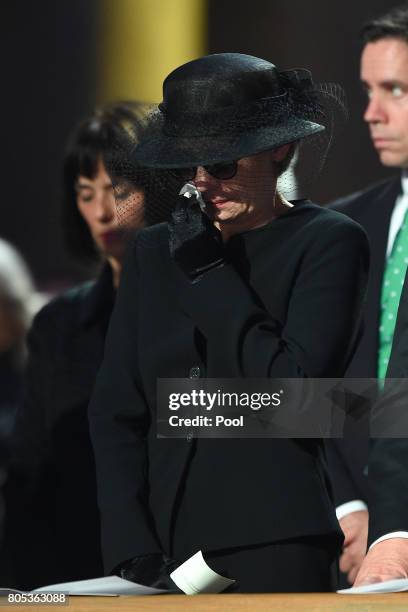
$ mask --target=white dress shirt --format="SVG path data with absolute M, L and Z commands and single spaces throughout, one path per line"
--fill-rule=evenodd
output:
M 391 216 L 389 229 L 386 255 L 387 259 L 391 253 L 394 242 L 400 228 L 401 228 L 403 220 L 408 208 L 408 171 L 404 170 L 401 178 L 402 190 L 401 194 L 398 196 Z

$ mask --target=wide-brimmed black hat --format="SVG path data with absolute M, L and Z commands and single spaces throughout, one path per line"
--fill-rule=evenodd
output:
M 141 142 L 135 151 L 135 159 L 141 164 L 158 168 L 177 168 L 201 165 L 207 165 L 248 156 L 316 135 L 333 125 L 334 112 L 346 115 L 344 104 L 334 87 L 323 87 L 315 85 L 309 71 L 302 69 L 279 71 L 274 64 L 253 56 L 235 53 L 223 53 L 206 56 L 186 63 L 169 74 L 163 83 L 163 100 L 151 115 L 150 123 Z M 331 135 L 327 134 L 327 140 L 331 142 Z

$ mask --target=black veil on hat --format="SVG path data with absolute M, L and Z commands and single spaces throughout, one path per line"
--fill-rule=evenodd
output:
M 116 218 L 119 225 L 127 226 L 135 216 L 140 214 L 140 197 L 144 199 L 143 211 L 144 221 L 146 226 L 168 221 L 174 208 L 174 201 L 170 196 L 169 187 L 174 177 L 168 177 L 168 171 L 142 166 L 134 159 L 134 152 L 140 141 L 148 123 L 147 118 L 152 110 L 152 104 L 136 101 L 128 101 L 111 105 L 113 109 L 120 107 L 122 111 L 120 119 L 116 121 L 115 130 L 111 130 L 109 144 L 103 152 L 102 158 L 107 172 L 112 180 L 116 204 Z
M 311 177 L 318 174 L 325 161 L 335 130 L 344 124 L 347 116 L 344 92 L 337 84 L 314 84 L 310 71 L 303 69 L 280 71 L 270 62 L 253 56 L 236 53 L 220 53 L 206 56 L 186 63 L 169 74 L 163 84 L 163 100 L 151 114 L 148 127 L 134 155 L 139 164 L 157 168 L 178 168 L 211 164 L 242 158 L 289 143 L 301 143 L 294 160 L 296 177 L 289 178 L 294 170 L 293 166 L 280 177 L 280 184 L 290 188 L 289 183 L 310 183 Z M 305 176 L 299 174 L 302 160 L 307 160 Z
M 132 128 L 128 126 L 122 146 L 115 152 L 110 169 L 114 178 L 117 207 L 123 220 L 132 208 L 132 197 L 137 197 L 137 186 L 142 184 L 147 197 L 145 207 L 148 223 L 166 220 L 174 206 L 184 183 L 176 169 L 206 165 L 239 159 L 291 143 L 295 143 L 295 153 L 289 166 L 278 177 L 278 191 L 288 199 L 302 199 L 323 167 L 335 132 L 344 125 L 347 115 L 344 92 L 337 84 L 315 85 L 310 72 L 304 69 L 280 71 L 268 61 L 239 53 L 221 53 L 206 56 L 183 65 L 169 74 L 163 83 L 163 101 L 157 106 L 150 106 L 144 131 L 135 138 L 131 138 Z M 254 177 L 254 181 L 261 181 L 262 177 Z

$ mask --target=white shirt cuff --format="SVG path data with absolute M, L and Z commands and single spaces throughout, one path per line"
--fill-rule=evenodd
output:
M 368 509 L 367 505 L 361 500 L 355 500 L 342 504 L 336 508 L 336 516 L 339 521 L 345 516 L 351 513 L 359 511 L 367 511 Z
M 403 538 L 408 539 L 408 532 L 402 531 L 398 531 L 396 532 L 392 532 L 380 537 L 371 544 L 369 548 L 370 549 L 378 543 L 385 540 L 389 539 L 398 538 Z

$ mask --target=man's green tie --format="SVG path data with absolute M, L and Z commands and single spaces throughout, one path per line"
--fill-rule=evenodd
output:
M 379 379 L 384 379 L 389 361 L 398 308 L 408 262 L 408 218 L 406 211 L 402 225 L 396 237 L 389 257 L 386 262 L 382 288 L 379 336 L 378 366 L 377 370 Z

